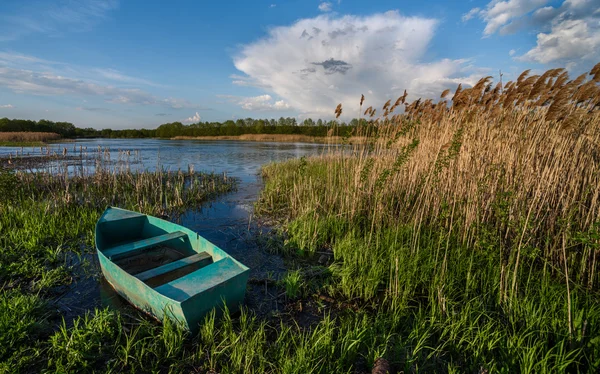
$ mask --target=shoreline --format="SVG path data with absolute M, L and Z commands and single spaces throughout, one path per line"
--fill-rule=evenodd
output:
M 10 147 L 17 148 L 22 147 L 20 148 L 29 147 L 45 147 L 50 145 L 55 144 L 71 143 L 77 141 L 77 139 L 65 138 L 60 139 L 41 141 L 0 141 L 0 147 Z
M 320 137 L 304 135 L 290 134 L 243 134 L 245 135 L 225 136 L 200 136 L 196 137 L 190 136 L 178 136 L 170 138 L 170 140 L 215 140 L 238 141 L 274 142 L 289 143 L 306 143 L 329 144 L 341 144 L 344 142 L 344 138 L 339 136 L 334 136 Z M 351 137 L 346 139 L 349 144 L 363 144 L 366 138 L 362 137 Z

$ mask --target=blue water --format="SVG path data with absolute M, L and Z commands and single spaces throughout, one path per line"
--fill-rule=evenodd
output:
M 189 165 L 193 165 L 195 171 L 226 172 L 230 175 L 241 178 L 243 182 L 252 181 L 262 165 L 268 163 L 315 154 L 328 147 L 322 144 L 227 141 L 177 140 L 142 139 L 92 139 L 65 143 L 51 144 L 40 151 L 40 147 L 0 147 L 0 157 L 11 155 L 38 156 L 46 153 L 49 148 L 51 154 L 63 155 L 64 150 L 67 156 L 79 156 L 82 152 L 89 157 L 97 155 L 99 146 L 103 151 L 108 150 L 113 164 L 124 163 L 128 159 L 131 170 L 155 170 L 158 166 L 170 170 L 182 169 L 187 170 Z M 93 171 L 94 163 L 84 165 L 88 171 Z M 129 155 L 124 153 L 129 150 Z

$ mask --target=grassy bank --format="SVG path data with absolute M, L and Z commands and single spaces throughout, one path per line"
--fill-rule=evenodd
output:
M 246 141 L 273 142 L 299 142 L 310 143 L 333 144 L 362 144 L 365 142 L 365 138 L 361 137 L 351 137 L 345 138 L 337 136 L 326 136 L 322 137 L 290 134 L 244 134 L 246 135 L 232 136 L 201 136 L 197 137 L 179 136 L 172 138 L 175 140 L 223 140 Z

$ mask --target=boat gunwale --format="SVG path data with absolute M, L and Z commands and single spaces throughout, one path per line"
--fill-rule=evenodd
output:
M 95 228 L 95 244 L 97 253 L 103 257 L 106 261 L 111 263 L 120 271 L 122 276 L 126 276 L 138 285 L 139 285 L 155 294 L 176 304 L 180 307 L 184 303 L 201 294 L 219 286 L 221 283 L 217 284 L 210 288 L 198 292 L 191 295 L 185 299 L 180 301 L 167 296 L 155 290 L 155 288 L 151 287 L 144 282 L 125 270 L 114 261 L 104 254 L 104 251 L 111 248 L 101 248 L 98 242 L 99 225 L 106 222 L 114 222 L 120 220 L 111 220 L 109 221 L 103 220 L 107 213 L 114 209 L 138 214 L 147 218 L 149 223 L 156 226 L 152 221 L 164 222 L 169 226 L 176 226 L 177 229 L 186 233 L 191 243 L 195 235 L 196 240 L 203 240 L 213 246 L 212 250 L 217 251 L 221 258 L 207 266 L 210 266 L 226 258 L 231 259 L 235 264 L 241 268 L 239 273 L 230 278 L 231 279 L 248 273 L 250 269 L 213 243 L 188 228 L 160 218 L 146 214 L 131 211 L 121 208 L 109 206 L 105 210 L 97 222 Z M 177 279 L 182 279 L 202 270 L 204 268 L 200 268 Z M 192 244 L 191 249 L 198 254 L 201 253 Z M 103 262 L 100 260 L 100 267 L 104 270 Z M 116 287 L 109 282 L 115 290 L 121 287 Z M 133 214 L 132 216 L 124 219 L 135 217 Z M 214 259 L 215 253 L 211 253 Z

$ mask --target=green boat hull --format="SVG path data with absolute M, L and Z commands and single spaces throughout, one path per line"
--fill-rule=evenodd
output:
M 134 306 L 160 320 L 168 318 L 195 333 L 206 315 L 215 309 L 217 314 L 221 314 L 225 306 L 231 311 L 237 311 L 244 300 L 249 269 L 216 246 L 189 229 L 158 218 L 116 208 L 108 208 L 96 225 L 96 246 L 100 265 L 105 278 L 119 294 Z M 177 255 L 174 260 L 168 258 L 160 260 L 167 263 L 154 263 L 155 258 Z

